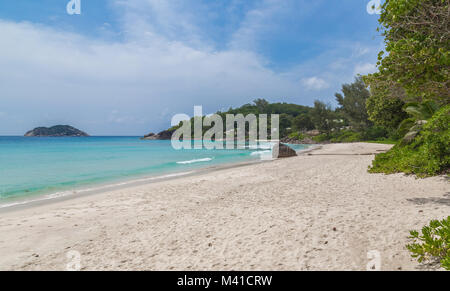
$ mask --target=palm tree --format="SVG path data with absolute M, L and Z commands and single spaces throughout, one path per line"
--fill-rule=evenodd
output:
M 401 132 L 406 132 L 406 133 L 402 140 L 402 144 L 407 144 L 412 142 L 422 129 L 425 124 L 426 124 L 428 119 L 430 119 L 439 108 L 439 105 L 432 101 L 427 101 L 420 103 L 410 103 L 406 104 L 403 110 L 408 113 L 411 117 L 404 120 L 400 123 L 398 131 Z

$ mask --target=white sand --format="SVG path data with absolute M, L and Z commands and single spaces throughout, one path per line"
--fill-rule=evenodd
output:
M 431 220 L 450 215 L 450 186 L 443 176 L 420 180 L 411 176 L 368 174 L 367 169 L 376 150 L 385 150 L 390 146 L 373 144 L 341 144 L 325 146 L 320 150 L 294 158 L 223 170 L 94 195 L 0 214 L 0 270 L 64 270 L 70 260 L 65 256 L 72 250 L 81 253 L 81 266 L 83 270 L 349 270 L 365 270 L 368 263 L 367 252 L 375 250 L 380 253 L 382 270 L 413 270 L 430 266 L 421 266 L 411 258 L 404 246 L 408 241 L 408 230 L 419 228 Z

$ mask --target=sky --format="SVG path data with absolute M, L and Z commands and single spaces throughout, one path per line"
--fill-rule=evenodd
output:
M 376 71 L 377 53 L 384 48 L 383 40 L 377 31 L 378 15 L 367 13 L 367 0 L 81 0 L 81 14 L 68 14 L 66 8 L 69 0 L 0 0 L 0 135 L 22 135 L 34 127 L 68 124 L 94 135 L 129 135 L 138 136 L 168 128 L 173 114 L 184 113 L 192 116 L 194 106 L 201 105 L 205 114 L 240 106 L 259 98 L 264 98 L 272 102 L 283 102 L 310 105 L 317 99 L 336 106 L 334 93 L 340 91 L 342 84 L 352 82 L 357 74 L 365 74 Z

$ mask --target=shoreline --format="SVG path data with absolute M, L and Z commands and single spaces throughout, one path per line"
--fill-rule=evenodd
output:
M 201 168 L 183 172 L 175 172 L 167 174 L 137 177 L 131 177 L 128 179 L 120 181 L 113 181 L 92 185 L 86 185 L 85 187 L 57 192 L 32 196 L 27 199 L 26 196 L 23 200 L 19 199 L 10 203 L 0 203 L 0 214 L 23 210 L 28 208 L 37 207 L 52 203 L 56 203 L 111 191 L 124 189 L 137 186 L 140 186 L 152 183 L 169 181 L 175 179 L 183 177 L 190 177 L 203 174 L 209 172 L 242 167 L 263 162 L 269 162 L 271 161 L 252 160 L 250 161 L 243 161 L 218 165 L 206 166 Z M 321 145 L 304 145 L 308 148 L 296 151 L 298 155 L 308 153 L 321 148 Z
M 78 252 L 81 258 L 81 270 L 335 270 L 365 270 L 370 262 L 366 254 L 375 251 L 380 254 L 382 270 L 403 270 L 436 269 L 436 266 L 420 264 L 412 258 L 404 246 L 408 243 L 409 230 L 420 228 L 431 220 L 446 217 L 450 211 L 449 182 L 443 177 L 419 179 L 401 174 L 387 175 L 367 173 L 367 168 L 374 156 L 364 155 L 389 149 L 388 145 L 354 143 L 325 145 L 320 149 L 291 158 L 213 171 L 109 191 L 4 213 L 0 222 L 0 231 L 6 240 L 0 239 L 0 270 L 65 270 L 68 263 L 68 252 Z

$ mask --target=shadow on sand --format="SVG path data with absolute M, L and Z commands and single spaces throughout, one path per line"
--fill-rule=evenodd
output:
M 436 204 L 450 206 L 450 192 L 449 192 L 442 197 L 438 197 L 422 198 L 418 198 L 406 199 L 410 202 L 414 203 L 418 205 L 432 204 Z

